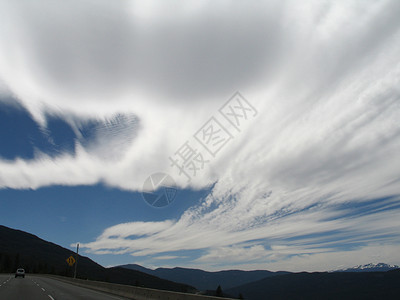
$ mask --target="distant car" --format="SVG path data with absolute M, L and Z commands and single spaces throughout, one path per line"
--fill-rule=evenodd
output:
M 24 279 L 25 275 L 25 270 L 21 268 L 17 269 L 17 270 L 15 274 L 15 278 L 19 277 L 23 277 Z

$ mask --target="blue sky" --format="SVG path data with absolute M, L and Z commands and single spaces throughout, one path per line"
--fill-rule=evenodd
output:
M 329 270 L 373 262 L 400 264 L 400 123 L 400 66 L 397 59 L 400 48 L 399 1 L 312 1 L 283 3 L 279 1 L 220 2 L 170 1 L 161 3 L 154 1 L 71 1 L 56 6 L 48 0 L 34 2 L 0 1 L 0 18 L 4 24 L 0 31 L 0 224 L 27 231 L 71 249 L 79 241 L 82 253 L 105 266 L 136 263 L 149 267 L 178 266 L 217 270 L 233 268 L 301 271 Z M 142 192 L 157 197 L 160 190 L 151 190 L 160 180 L 168 188 L 164 198 L 172 202 L 164 207 L 153 207 L 143 199 Z
M 99 183 L 95 185 L 69 187 L 57 185 L 35 189 L 12 189 L 6 188 L 0 190 L 0 197 L 2 201 L 1 219 L 3 225 L 33 233 L 44 239 L 69 248 L 71 244 L 81 241 L 87 241 L 100 234 L 106 228 L 120 222 L 143 221 L 161 221 L 165 219 L 177 219 L 185 210 L 198 203 L 209 193 L 209 189 L 198 190 L 180 189 L 171 203 L 167 207 L 155 208 L 144 201 L 141 192 L 129 191 L 113 188 Z M 0 103 L 0 140 L 4 141 L 0 148 L 0 154 L 2 158 L 10 161 L 17 159 L 34 160 L 36 150 L 54 157 L 66 152 L 74 154 L 74 145 L 77 138 L 70 126 L 62 119 L 55 116 L 50 116 L 45 131 L 33 120 L 30 114 L 14 100 L 16 105 Z M 92 258 L 106 266 L 121 264 L 132 260 L 129 255 L 115 256 L 94 256 Z M 81 131 L 85 133 L 86 142 L 93 138 L 93 122 L 87 122 Z

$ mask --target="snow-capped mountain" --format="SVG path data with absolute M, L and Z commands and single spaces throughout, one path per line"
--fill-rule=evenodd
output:
M 368 264 L 355 266 L 350 268 L 344 269 L 335 270 L 334 272 L 384 272 L 395 269 L 400 268 L 398 265 L 390 265 L 385 263 L 381 263 L 373 264 L 375 263 L 370 263 Z

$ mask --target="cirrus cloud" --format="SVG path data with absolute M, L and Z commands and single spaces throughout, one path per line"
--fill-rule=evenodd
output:
M 203 202 L 183 213 L 179 219 L 160 222 L 135 222 L 109 227 L 94 241 L 82 245 L 95 253 L 130 253 L 137 257 L 148 255 L 172 256 L 168 252 L 191 250 L 203 251 L 194 263 L 210 261 L 217 257 L 220 265 L 229 264 L 233 255 L 248 252 L 260 260 L 268 258 L 272 264 L 277 258 L 300 262 L 292 257 L 296 253 L 308 258 L 340 251 L 339 247 L 317 237 L 322 232 L 351 249 L 353 243 L 360 249 L 381 241 L 384 247 L 398 244 L 397 202 L 400 189 L 400 125 L 400 64 L 397 57 L 400 52 L 400 4 L 396 1 L 351 1 L 347 3 L 309 1 L 305 3 L 272 1 L 243 3 L 232 1 L 218 3 L 185 1 L 182 7 L 180 1 L 142 7 L 137 1 L 70 2 L 55 6 L 52 1 L 32 2 L 2 2 L 0 16 L 5 25 L 0 28 L 0 81 L 5 83 L 7 89 L 32 115 L 44 129 L 47 114 L 58 114 L 78 131 L 82 120 L 95 118 L 103 122 L 118 113 L 135 118 L 140 125 L 118 153 L 110 159 L 110 137 L 100 129 L 95 144 L 88 148 L 78 139 L 74 154 L 65 153 L 55 157 L 40 153 L 32 160 L 0 160 L 0 187 L 35 188 L 51 185 L 105 184 L 127 190 L 141 190 L 145 178 L 151 173 L 162 171 L 173 174 L 179 187 L 204 188 L 214 181 L 212 192 Z M 237 89 L 257 108 L 259 114 L 190 184 L 171 167 L 168 158 L 203 125 Z M 336 208 L 348 202 L 357 203 L 391 197 L 380 204 L 389 209 L 354 217 L 343 217 Z M 314 242 L 301 239 L 302 246 L 287 240 L 305 234 L 314 235 Z M 112 132 L 118 143 L 126 139 L 126 132 Z M 220 253 L 227 253 L 225 263 Z M 278 256 L 288 248 L 287 255 Z M 400 257 L 392 255 L 397 264 Z

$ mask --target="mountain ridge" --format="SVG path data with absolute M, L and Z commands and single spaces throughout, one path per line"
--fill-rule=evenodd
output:
M 252 300 L 277 299 L 363 299 L 397 299 L 400 292 L 400 286 L 398 283 L 400 280 L 400 269 L 396 269 L 385 272 L 309 272 L 292 273 L 263 279 L 227 290 L 225 292 L 232 295 L 243 295 L 245 299 Z
M 29 273 L 43 273 L 67 276 L 71 277 L 73 274 L 73 268 L 68 266 L 66 259 L 72 255 L 75 257 L 75 253 L 71 250 L 67 249 L 56 244 L 42 239 L 36 235 L 19 230 L 0 225 L 0 272 L 7 273 L 13 273 L 17 268 L 22 267 Z M 194 288 L 185 284 L 178 283 L 166 280 L 143 272 L 116 267 L 110 268 L 105 268 L 87 257 L 78 254 L 78 268 L 77 277 L 83 279 L 88 279 L 107 282 L 140 286 L 151 288 L 181 292 L 195 292 Z
M 149 269 L 137 264 L 120 265 L 119 267 L 141 271 L 161 278 L 184 283 L 195 287 L 200 290 L 215 290 L 219 285 L 224 289 L 232 288 L 236 286 L 273 276 L 277 276 L 290 273 L 291 272 L 281 271 L 276 272 L 265 270 L 254 270 L 250 271 L 236 270 L 225 270 L 212 272 L 199 269 L 177 267 L 171 268 L 163 268 Z
M 370 263 L 362 265 L 359 265 L 348 268 L 335 270 L 330 272 L 384 272 L 392 270 L 399 269 L 400 267 L 397 265 L 392 265 L 380 262 L 378 263 Z
M 186 280 L 193 280 L 202 284 L 207 288 L 201 290 L 214 291 L 220 285 L 224 295 L 243 295 L 247 300 L 270 299 L 325 299 L 377 299 L 381 298 L 390 299 L 396 299 L 400 293 L 400 268 L 392 269 L 388 271 L 383 271 L 385 267 L 394 268 L 399 266 L 382 263 L 361 265 L 349 268 L 350 271 L 322 272 L 308 272 L 292 273 L 283 271 L 275 272 L 264 270 L 245 271 L 237 270 L 228 270 L 213 272 L 178 267 L 150 269 L 135 264 L 127 265 L 134 269 L 127 269 L 126 265 L 109 268 L 105 268 L 85 256 L 79 255 L 78 278 L 88 279 L 182 292 L 196 292 L 192 285 L 175 282 L 175 277 L 186 276 Z M 25 267 L 29 273 L 47 273 L 67 276 L 71 276 L 73 269 L 66 264 L 66 258 L 76 253 L 53 243 L 46 241 L 32 234 L 0 225 L 0 272 L 14 272 L 17 267 Z M 168 280 L 152 274 L 168 276 Z M 380 271 L 370 271 L 379 266 Z M 368 270 L 359 272 L 353 269 Z M 172 276 L 174 272 L 179 275 Z

